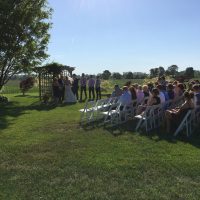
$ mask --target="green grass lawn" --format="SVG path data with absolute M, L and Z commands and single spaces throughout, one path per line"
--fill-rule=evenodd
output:
M 191 138 L 180 137 L 175 140 L 170 136 L 166 135 L 164 130 L 148 135 L 134 133 L 135 122 L 130 122 L 124 126 L 113 129 L 94 126 L 96 127 L 81 128 L 79 125 L 79 114 L 78 110 L 83 107 L 83 104 L 69 105 L 54 107 L 42 105 L 38 102 L 37 94 L 29 94 L 30 96 L 22 97 L 16 93 L 12 95 L 7 95 L 11 102 L 6 106 L 0 106 L 0 200 L 6 199 L 10 200 L 21 199 L 30 200 L 49 199 L 73 199 L 77 200 L 90 199 L 100 199 L 104 200 L 109 199 L 118 200 L 127 199 L 150 199 L 154 200 L 159 199 L 179 199 L 183 200 L 188 199 L 200 199 L 200 137 L 196 134 Z

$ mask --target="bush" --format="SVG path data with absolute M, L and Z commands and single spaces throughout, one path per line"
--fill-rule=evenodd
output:
M 8 103 L 8 98 L 4 96 L 0 96 L 0 104 L 3 103 Z
M 20 82 L 20 89 L 23 94 L 23 95 L 34 86 L 35 81 L 33 77 L 28 77 L 28 78 Z

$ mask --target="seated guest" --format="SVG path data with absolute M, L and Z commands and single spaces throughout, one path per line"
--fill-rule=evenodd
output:
M 162 85 L 157 85 L 157 87 L 155 88 L 157 88 L 159 92 L 159 96 L 161 101 L 161 103 L 165 103 L 165 94 L 164 94 Z
M 150 93 L 149 95 L 149 90 L 147 85 L 143 85 L 142 89 L 144 94 L 144 97 L 149 97 Z
M 157 88 L 154 88 L 154 90 L 153 88 L 150 96 L 147 102 L 147 104 L 138 106 L 138 108 L 136 112 L 137 114 L 141 114 L 144 110 L 145 112 L 146 107 L 148 106 L 159 105 L 161 101 L 159 96 L 159 92 Z
M 114 91 L 112 92 L 111 97 L 120 97 L 121 96 L 123 92 L 119 87 L 119 85 L 115 85 L 114 87 Z
M 137 94 L 137 101 L 140 105 L 141 104 L 144 98 L 144 94 L 142 88 L 141 84 L 140 86 L 139 84 L 137 91 L 136 96 Z
M 177 124 L 175 124 L 172 122 L 178 123 L 176 122 L 180 123 L 180 122 L 184 117 L 189 109 L 193 109 L 194 108 L 194 104 L 192 99 L 193 99 L 194 94 L 193 93 L 185 92 L 184 94 L 185 102 L 178 108 L 173 109 L 169 110 L 166 110 L 165 114 L 166 118 L 167 131 L 168 133 L 170 132 L 172 127 L 176 127 Z
M 132 85 L 129 89 L 130 92 L 132 97 L 132 100 L 136 100 L 137 98 L 136 91 L 134 87 Z
M 184 89 L 185 89 L 183 84 L 182 83 L 178 83 L 174 88 L 175 98 L 176 99 L 181 97 L 184 93 Z
M 130 92 L 129 91 L 128 87 L 126 86 L 124 86 L 123 89 L 123 93 L 120 97 L 119 102 L 123 104 L 121 105 L 130 105 L 132 101 L 132 97 Z
M 153 88 L 154 88 L 153 83 L 150 82 L 146 85 L 148 85 L 148 90 L 151 92 Z
M 154 88 L 151 93 L 151 95 L 147 103 L 147 106 L 158 105 L 161 103 L 161 100 L 159 96 L 159 90 L 156 88 Z
M 169 100 L 173 100 L 175 96 L 174 92 L 173 88 L 174 89 L 173 85 L 171 84 L 172 83 L 168 84 L 167 88 L 167 92 L 168 94 Z
M 200 106 L 200 85 L 199 84 L 195 84 L 194 86 L 193 84 L 192 90 L 193 88 L 194 96 L 194 106 L 196 107 Z
M 136 92 L 137 90 L 139 85 L 137 84 L 139 83 L 135 83 L 131 85 L 135 88 Z
M 165 97 L 165 102 L 169 100 L 168 92 L 166 90 L 166 86 L 162 86 L 162 91 Z

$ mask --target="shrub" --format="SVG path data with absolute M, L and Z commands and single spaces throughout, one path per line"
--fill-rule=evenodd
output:
M 20 89 L 23 94 L 23 95 L 34 86 L 35 81 L 33 77 L 29 77 L 26 79 L 21 81 L 20 84 Z

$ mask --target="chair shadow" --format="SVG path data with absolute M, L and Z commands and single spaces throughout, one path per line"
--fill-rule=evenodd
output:
M 147 133 L 145 130 L 141 130 L 138 132 L 135 131 L 135 126 L 136 128 L 137 123 L 134 119 L 123 124 L 114 126 L 105 126 L 104 129 L 106 130 L 115 137 L 125 134 L 127 132 L 131 133 L 130 132 L 138 134 L 143 137 L 147 137 L 148 139 L 153 140 L 156 142 L 166 141 L 173 144 L 177 144 L 178 141 L 180 141 L 184 143 L 188 143 L 196 147 L 196 148 L 200 148 L 200 134 L 198 134 L 198 130 L 192 135 L 189 137 L 183 134 L 176 137 L 173 136 L 173 134 L 169 134 L 165 131 L 164 127 L 161 127 L 153 130 Z

